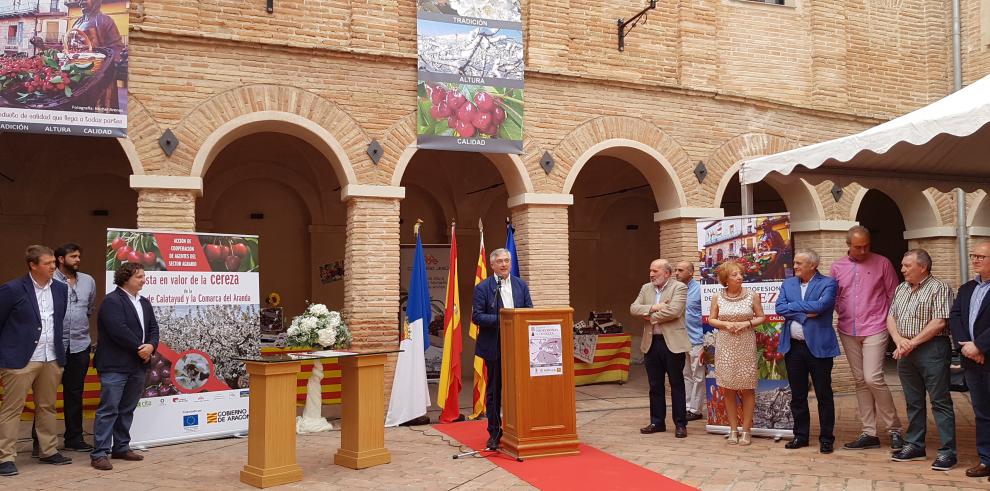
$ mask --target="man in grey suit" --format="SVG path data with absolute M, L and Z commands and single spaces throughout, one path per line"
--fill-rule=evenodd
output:
M 630 313 L 643 318 L 645 323 L 641 346 L 650 387 L 650 424 L 640 430 L 644 435 L 665 431 L 666 407 L 664 384 L 664 374 L 668 379 L 671 390 L 672 416 L 676 428 L 675 437 L 685 439 L 687 419 L 685 386 L 683 372 L 686 353 L 692 348 L 685 326 L 685 315 L 687 295 L 687 285 L 671 278 L 674 269 L 667 260 L 657 259 L 650 264 L 650 282 L 643 285 L 635 301 L 630 305 Z

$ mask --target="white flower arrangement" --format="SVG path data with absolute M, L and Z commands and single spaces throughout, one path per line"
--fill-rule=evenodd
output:
M 310 304 L 303 313 L 293 318 L 289 327 L 286 332 L 288 346 L 308 346 L 338 349 L 351 347 L 352 337 L 347 326 L 338 312 L 329 310 L 324 304 Z

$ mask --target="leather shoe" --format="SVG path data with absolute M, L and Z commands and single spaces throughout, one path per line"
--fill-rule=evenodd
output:
M 99 457 L 91 460 L 91 466 L 96 469 L 101 470 L 105 471 L 114 469 L 110 461 L 107 457 Z
M 667 427 L 663 426 L 654 424 L 649 424 L 649 425 L 640 429 L 640 434 L 649 434 L 661 432 L 665 432 Z
M 686 416 L 686 420 L 688 421 L 692 421 L 704 419 L 702 414 L 698 412 L 688 411 Z
M 797 449 L 809 446 L 809 442 L 806 440 L 795 439 L 787 443 L 783 446 L 787 449 Z
M 833 453 L 834 449 L 834 444 L 831 442 L 820 442 L 820 453 L 825 454 L 829 454 Z
M 687 431 L 685 426 L 677 426 L 675 429 L 675 437 L 678 438 L 686 438 L 687 436 Z
M 114 459 L 118 459 L 130 461 L 141 461 L 145 458 L 143 456 L 138 454 L 131 450 L 128 450 L 124 452 L 112 453 L 111 456 Z
M 497 450 L 499 445 L 499 440 L 497 437 L 493 436 L 489 438 L 486 444 L 485 449 L 488 450 Z
M 981 463 L 973 467 L 966 469 L 965 474 L 968 477 L 985 477 L 990 476 L 990 467 L 988 467 L 982 463 Z

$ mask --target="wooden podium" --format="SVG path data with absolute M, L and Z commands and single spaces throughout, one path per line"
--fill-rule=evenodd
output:
M 568 306 L 530 309 L 502 309 L 500 313 L 500 333 L 502 365 L 503 428 L 502 449 L 511 456 L 522 459 L 577 454 L 579 442 L 577 437 L 573 356 L 573 309 Z

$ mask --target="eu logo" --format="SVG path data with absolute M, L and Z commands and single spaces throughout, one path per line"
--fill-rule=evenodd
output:
M 183 426 L 185 427 L 194 426 L 198 426 L 198 413 L 193 415 L 187 415 L 183 416 Z

